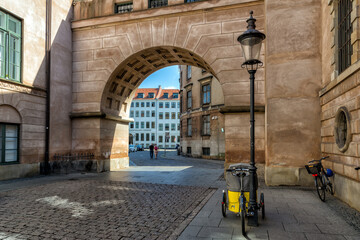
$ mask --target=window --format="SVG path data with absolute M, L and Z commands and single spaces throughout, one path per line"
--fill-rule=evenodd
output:
M 20 82 L 21 66 L 21 44 L 22 38 L 21 34 L 22 30 L 21 21 L 15 18 L 10 15 L 0 11 L 0 77 L 2 78 L 9 79 L 15 81 Z
M 151 141 L 155 141 L 155 134 L 153 133 L 151 133 Z
M 144 117 L 145 115 L 144 111 L 141 111 L 141 117 Z
M 211 101 L 211 85 L 209 84 L 207 84 L 202 86 L 202 103 L 205 104 L 209 104 Z
M 337 146 L 340 152 L 345 152 L 348 148 L 351 141 L 352 136 L 351 135 L 351 127 L 350 114 L 347 108 L 345 107 L 340 107 L 335 115 L 335 120 L 334 135 L 336 143 Z
M 187 147 L 187 154 L 191 154 L 191 147 Z
M 192 106 L 192 92 L 190 89 L 187 93 L 187 107 L 189 110 Z
M 145 134 L 141 133 L 141 141 L 144 141 L 144 135 Z
M 187 120 L 187 136 L 192 136 L 192 120 L 193 119 L 189 118 Z
M 176 108 L 176 102 L 172 102 L 171 104 L 171 108 Z
M 167 99 L 168 97 L 168 93 L 164 93 L 163 95 L 164 96 L 162 97 Z
M 139 102 L 136 102 L 136 107 L 139 107 Z
M 179 120 L 180 118 L 180 113 L 177 114 L 178 118 Z
M 165 103 L 165 108 L 170 108 L 170 103 L 168 102 Z
M 146 102 L 146 107 L 150 107 L 150 102 Z
M 146 122 L 146 128 L 149 129 L 150 127 L 150 122 Z
M 130 113 L 130 117 L 134 117 L 134 112 L 132 110 Z
M 159 112 L 159 119 L 163 119 L 163 112 Z
M 0 163 L 7 163 L 18 162 L 18 158 L 19 138 L 19 126 L 17 125 L 4 124 L 0 124 Z
M 180 131 L 180 124 L 177 124 L 177 130 Z
M 210 156 L 210 148 L 204 148 L 206 147 L 202 148 L 202 149 L 203 154 L 201 155 Z
M 173 93 L 173 98 L 178 98 L 178 93 Z
M 143 102 L 141 102 L 141 107 L 145 107 L 145 103 Z
M 133 11 L 133 3 L 131 2 L 127 2 L 129 3 L 121 3 L 115 4 L 115 13 L 124 13 Z
M 136 141 L 139 141 L 139 134 L 137 132 L 135 136 L 136 136 Z
M 169 131 L 169 124 L 167 122 L 165 125 L 165 131 Z
M 159 131 L 163 131 L 163 124 L 159 124 Z
M 159 108 L 163 108 L 163 102 L 160 102 L 159 104 Z
M 135 117 L 139 117 L 139 111 L 136 111 L 135 113 Z
M 131 105 L 131 107 L 134 107 L 134 102 L 132 102 Z
M 151 102 L 151 107 L 155 107 L 155 102 Z
M 178 108 L 180 108 L 180 102 L 178 102 L 177 105 Z
M 351 20 L 352 4 L 352 0 L 339 0 L 338 3 L 338 62 L 338 70 L 340 74 L 342 72 L 351 65 L 351 60 L 352 50 L 351 39 L 352 27 Z
M 149 8 L 155 8 L 159 7 L 166 6 L 168 5 L 168 1 L 166 0 L 149 0 Z
M 146 117 L 150 117 L 150 111 L 146 111 Z
M 138 93 L 138 97 L 137 95 L 138 98 L 143 98 L 144 96 L 144 94 L 142 93 Z M 143 104 L 143 103 L 142 102 L 142 104 Z
M 152 111 L 151 113 L 151 117 L 155 117 L 155 111 Z
M 171 114 L 171 119 L 176 119 L 176 114 L 177 113 L 173 112 Z
M 149 93 L 148 96 L 148 98 L 154 98 L 154 93 Z
M 163 141 L 163 136 L 159 136 L 159 142 L 162 143 Z
M 210 115 L 206 115 L 202 117 L 203 129 L 202 127 L 203 133 L 203 135 L 210 135 Z
M 171 131 L 176 131 L 176 124 L 171 124 Z
M 169 112 L 166 112 L 165 115 L 165 119 L 169 119 L 170 117 L 170 116 Z
M 151 128 L 154 129 L 155 129 L 155 122 L 151 122 Z
M 176 142 L 176 136 L 171 136 L 171 142 L 174 143 Z
M 191 66 L 188 65 L 187 68 L 187 78 L 188 80 L 191 79 L 192 74 L 191 71 Z
M 148 132 L 146 135 L 146 141 L 150 141 L 150 134 Z
M 177 136 L 177 142 L 180 143 L 180 136 Z
M 180 105 L 179 109 L 180 107 L 180 113 L 184 112 L 183 111 L 183 94 L 181 94 L 180 97 L 180 102 L 178 104 Z
M 138 129 L 139 127 L 139 122 L 135 122 L 135 128 Z
M 130 128 L 133 129 L 134 127 L 134 123 L 130 123 Z
M 144 122 L 141 122 L 141 129 L 144 129 L 144 124 L 145 126 Z

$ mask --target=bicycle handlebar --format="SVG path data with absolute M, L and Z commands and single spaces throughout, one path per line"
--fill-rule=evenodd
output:
M 322 159 L 317 160 L 313 160 L 309 161 L 309 163 L 316 162 L 320 162 L 322 160 L 329 158 L 329 156 L 325 156 L 325 157 L 320 158 Z
M 249 172 L 249 169 L 243 168 L 235 168 L 233 169 L 226 169 L 226 172 L 232 172 L 236 171 L 243 172 Z

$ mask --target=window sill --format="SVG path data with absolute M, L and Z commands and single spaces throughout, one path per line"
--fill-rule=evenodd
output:
M 1 166 L 9 165 L 20 164 L 20 162 L 16 161 L 18 162 L 1 162 L 0 165 Z
M 360 70 L 360 61 L 358 61 L 350 66 L 339 75 L 320 90 L 319 95 L 321 97 L 334 88 L 342 82 L 347 79 L 352 75 L 356 73 L 356 72 Z

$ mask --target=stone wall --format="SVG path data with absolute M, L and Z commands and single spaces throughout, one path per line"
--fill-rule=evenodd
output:
M 316 0 L 302 1 L 296 1 L 286 0 L 282 1 L 268 0 L 265 2 L 266 22 L 266 61 L 265 72 L 266 84 L 265 88 L 266 104 L 266 117 L 265 121 L 266 131 L 266 157 L 265 180 L 268 185 L 275 185 L 286 184 L 293 185 L 311 183 L 311 179 L 304 172 L 304 166 L 309 160 L 319 158 L 321 154 L 320 149 L 320 116 L 321 112 L 318 93 L 321 88 L 321 53 L 320 49 L 321 32 L 309 26 L 317 26 L 321 15 L 321 1 Z

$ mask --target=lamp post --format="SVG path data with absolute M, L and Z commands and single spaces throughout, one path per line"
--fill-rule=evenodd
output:
M 250 192 L 249 207 L 249 211 L 248 226 L 258 226 L 258 215 L 257 210 L 258 208 L 256 198 L 256 185 L 255 187 L 256 179 L 255 154 L 255 146 L 254 142 L 255 134 L 254 104 L 254 88 L 255 74 L 259 66 L 262 66 L 262 62 L 259 60 L 262 42 L 265 38 L 265 34 L 262 33 L 255 29 L 256 27 L 255 23 L 256 19 L 252 17 L 253 11 L 250 11 L 250 18 L 246 20 L 248 24 L 247 29 L 244 33 L 239 36 L 237 40 L 240 42 L 242 49 L 244 59 L 245 57 L 245 61 L 241 67 L 246 68 L 250 76 L 250 166 L 249 170 L 250 178 Z

